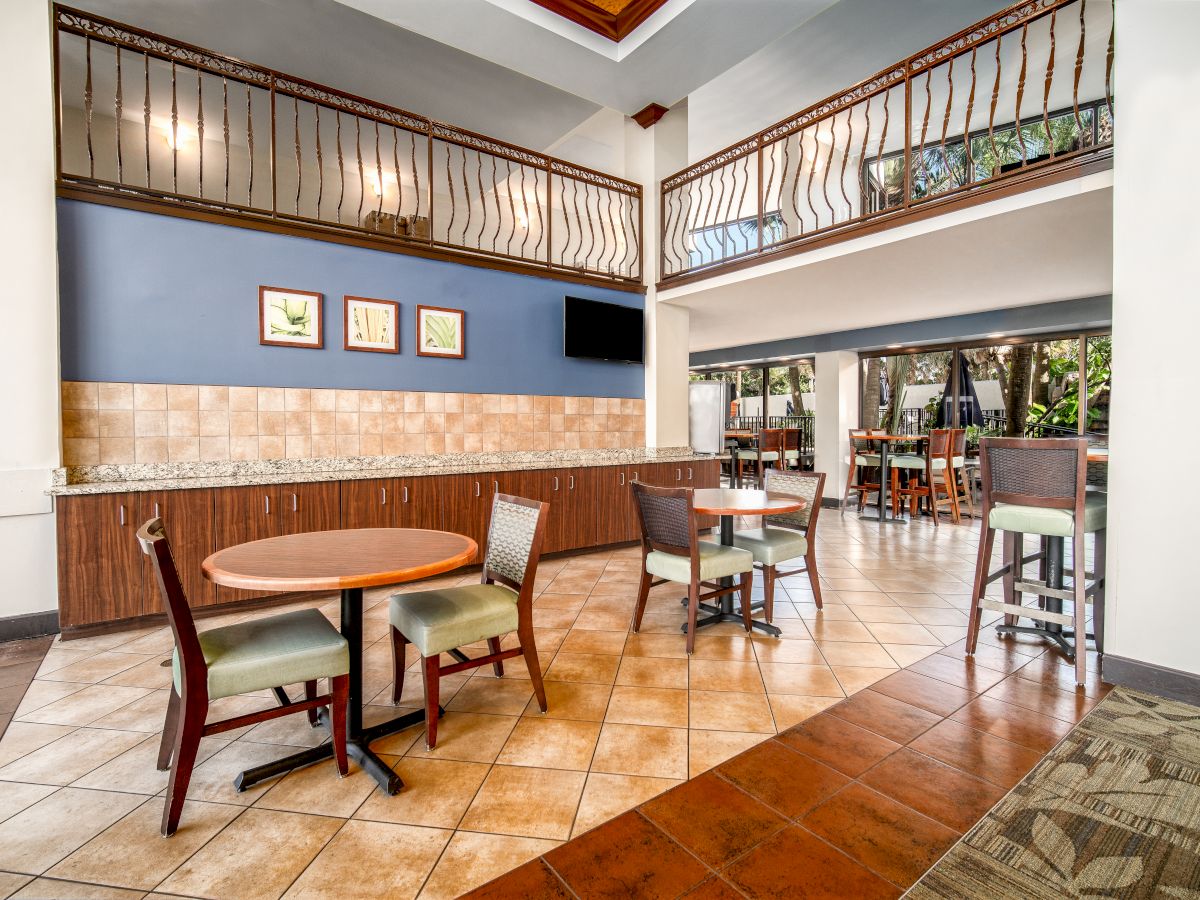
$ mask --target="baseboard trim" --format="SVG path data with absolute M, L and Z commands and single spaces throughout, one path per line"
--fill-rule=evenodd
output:
M 1200 674 L 1185 672 L 1142 661 L 1107 654 L 1102 657 L 1102 678 L 1106 682 L 1200 706 Z
M 55 634 L 60 632 L 58 614 L 56 610 L 0 618 L 0 642 L 5 642 Z

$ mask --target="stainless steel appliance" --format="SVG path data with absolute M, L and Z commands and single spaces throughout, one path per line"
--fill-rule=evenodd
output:
M 696 453 L 720 454 L 725 452 L 725 424 L 729 406 L 728 395 L 729 385 L 719 381 L 698 381 L 689 383 L 689 444 Z

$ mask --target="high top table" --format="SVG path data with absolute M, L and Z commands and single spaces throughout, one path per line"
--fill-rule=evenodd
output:
M 887 513 L 890 478 L 889 457 L 891 443 L 916 443 L 918 452 L 922 443 L 928 441 L 928 435 L 868 434 L 859 435 L 855 434 L 853 440 L 879 444 L 880 466 L 880 486 L 877 495 L 877 514 L 874 516 L 867 514 L 867 510 L 860 510 L 860 519 L 877 519 L 880 524 L 908 524 L 908 520 L 904 515 L 889 517 Z M 851 449 L 851 466 L 853 466 L 854 448 L 852 444 Z
M 738 516 L 755 516 L 781 514 L 799 511 L 807 507 L 807 501 L 798 497 L 759 490 L 735 488 L 713 488 L 693 490 L 693 508 L 699 514 L 720 516 L 720 544 L 731 547 L 734 542 L 734 519 Z M 734 611 L 732 594 L 720 597 L 719 606 L 700 602 L 700 608 L 711 615 L 696 621 L 696 629 L 726 621 L 743 622 L 742 616 Z M 775 636 L 781 635 L 781 629 L 764 621 L 752 620 L 752 626 Z M 723 587 L 732 587 L 734 579 L 727 577 L 720 580 Z
M 411 581 L 450 571 L 472 560 L 477 552 L 477 543 L 467 536 L 443 531 L 399 528 L 377 528 L 302 533 L 265 539 L 226 548 L 211 555 L 201 564 L 204 575 L 214 583 L 234 588 L 282 592 L 339 590 L 341 594 L 340 631 L 348 642 L 350 663 L 347 720 L 347 748 L 349 756 L 389 794 L 397 793 L 403 785 L 398 775 L 368 748 L 372 741 L 424 722 L 425 710 L 416 711 L 367 728 L 362 723 L 362 639 L 363 589 Z M 239 791 L 281 774 L 332 757 L 332 744 L 327 743 L 242 772 L 234 781 Z M 329 727 L 327 710 L 322 710 L 321 722 Z

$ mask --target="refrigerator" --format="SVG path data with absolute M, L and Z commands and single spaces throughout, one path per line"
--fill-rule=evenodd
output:
M 728 392 L 730 387 L 727 383 L 718 381 L 695 381 L 689 383 L 689 442 L 693 452 L 718 454 L 725 453 L 725 427 L 729 406 Z

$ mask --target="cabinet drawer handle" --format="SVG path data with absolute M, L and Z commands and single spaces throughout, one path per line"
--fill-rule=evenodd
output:
M 264 503 L 265 515 L 270 515 L 270 500 L 269 495 L 264 495 Z
M 568 477 L 568 490 L 573 490 L 575 486 L 575 480 L 573 474 Z
M 498 480 L 494 480 L 493 483 L 493 489 L 494 493 L 500 493 L 499 489 Z
M 387 491 L 386 487 L 381 487 L 381 505 L 386 505 L 387 501 Z
M 402 503 L 408 503 L 408 490 L 407 486 L 402 486 Z
M 481 485 L 479 481 L 475 481 L 475 497 L 481 497 Z
M 554 475 L 553 480 L 553 489 L 556 493 L 559 489 L 559 477 Z
M 688 467 L 687 472 L 688 473 L 687 477 L 690 482 L 693 478 L 693 471 L 692 467 Z
M 626 484 L 626 478 L 624 472 L 619 473 L 620 477 L 620 485 L 623 486 Z
M 677 469 L 677 481 L 683 480 L 682 479 L 682 471 L 681 469 Z
M 154 517 L 160 517 L 160 504 L 156 501 L 154 504 Z
M 294 491 L 292 494 L 292 512 L 298 512 L 298 499 L 297 495 Z
M 126 509 L 124 504 L 119 504 L 119 525 L 124 526 L 126 523 Z
M 632 474 L 632 480 L 637 481 L 639 477 L 639 473 L 635 470 Z

